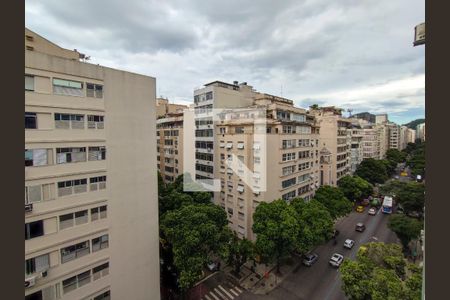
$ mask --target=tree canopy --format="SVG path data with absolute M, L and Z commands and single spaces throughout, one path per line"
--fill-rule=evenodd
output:
M 264 260 L 276 263 L 278 272 L 282 260 L 288 256 L 296 247 L 296 239 L 299 233 L 300 228 L 297 219 L 297 214 L 293 207 L 287 204 L 286 201 L 280 199 L 269 203 L 263 202 L 258 205 L 253 216 L 254 223 L 253 226 L 253 232 L 257 234 L 256 245 L 258 251 Z
M 416 219 L 403 215 L 396 214 L 389 217 L 388 226 L 392 231 L 396 233 L 397 236 L 400 240 L 402 244 L 404 250 L 407 251 L 409 242 L 414 239 L 418 237 L 423 226 L 422 222 Z
M 373 186 L 367 181 L 358 176 L 347 175 L 338 180 L 338 185 L 341 190 L 346 198 L 352 201 L 360 200 L 369 197 L 373 192 Z
M 423 209 L 425 204 L 425 185 L 421 183 L 413 182 L 413 181 L 407 183 L 404 187 L 397 192 L 396 197 L 396 201 L 401 204 L 405 212 L 405 213 L 416 212 L 423 213 Z
M 234 232 L 228 245 L 227 252 L 226 257 L 227 255 L 227 260 L 228 264 L 234 266 L 234 274 L 238 275 L 243 264 L 247 262 L 250 258 L 254 257 L 255 253 L 255 247 L 253 243 L 249 240 L 244 238 L 242 239 L 238 238 Z
M 328 211 L 333 219 L 346 215 L 352 211 L 353 204 L 346 198 L 343 192 L 339 188 L 330 186 L 321 186 L 315 193 L 314 199 L 322 204 Z
M 407 263 L 399 245 L 395 244 L 373 243 L 369 243 L 364 245 L 359 249 L 356 260 L 345 259 L 339 269 L 343 283 L 342 288 L 349 299 L 375 299 L 379 300 L 390 299 L 394 300 L 399 299 L 412 300 L 420 299 L 422 274 L 420 269 L 414 265 Z
M 226 215 L 221 207 L 211 204 L 197 204 L 193 205 L 185 205 L 178 209 L 166 212 L 161 222 L 161 229 L 164 235 L 172 246 L 174 257 L 174 264 L 179 271 L 179 285 L 181 289 L 186 289 L 192 286 L 199 278 L 202 273 L 202 268 L 208 261 L 211 254 L 223 255 L 230 237 L 230 232 L 227 226 L 228 223 Z
M 325 242 L 332 236 L 334 225 L 332 218 L 326 207 L 316 200 L 314 200 L 307 202 L 300 198 L 295 198 L 290 204 L 295 210 L 297 214 L 297 218 L 299 225 L 299 230 L 296 243 L 296 250 L 301 253 L 305 253 L 311 250 L 313 247 Z
M 388 171 L 386 167 L 386 163 L 381 160 L 377 160 L 372 158 L 369 158 L 362 161 L 357 168 L 354 174 L 373 184 L 378 183 L 383 183 L 389 178 Z

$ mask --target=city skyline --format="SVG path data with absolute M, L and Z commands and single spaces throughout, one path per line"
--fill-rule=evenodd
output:
M 67 4 L 54 1 L 42 1 L 38 3 L 27 3 L 25 13 L 27 27 L 66 48 L 75 48 L 91 57 L 91 63 L 105 65 L 157 77 L 157 96 L 165 96 L 173 103 L 188 104 L 193 102 L 193 91 L 205 82 L 220 80 L 230 82 L 234 80 L 245 81 L 254 86 L 264 87 L 265 92 L 295 100 L 295 105 L 306 108 L 311 104 L 334 105 L 357 112 L 388 113 L 391 121 L 402 124 L 424 116 L 424 47 L 412 47 L 414 26 L 424 20 L 424 1 L 373 2 L 345 1 L 338 4 L 321 1 L 286 1 L 281 4 L 266 3 L 242 5 L 210 2 L 206 3 L 177 1 L 155 5 L 149 2 L 133 1 L 126 8 L 118 2 L 78 2 L 67 11 Z

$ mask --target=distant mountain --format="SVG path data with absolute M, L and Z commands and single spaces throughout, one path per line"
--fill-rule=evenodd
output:
M 418 119 L 414 120 L 408 123 L 403 125 L 403 126 L 407 126 L 407 127 L 415 130 L 417 126 L 418 125 L 425 122 L 425 119 Z

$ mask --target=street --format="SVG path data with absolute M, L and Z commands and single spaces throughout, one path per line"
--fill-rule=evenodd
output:
M 246 291 L 235 299 L 265 299 L 270 300 L 280 299 L 287 300 L 291 299 L 320 300 L 334 300 L 347 299 L 342 291 L 339 270 L 331 267 L 328 262 L 333 253 L 337 253 L 341 254 L 345 257 L 355 258 L 358 249 L 360 245 L 371 241 L 378 241 L 388 243 L 393 243 L 398 242 L 395 234 L 387 228 L 387 221 L 389 216 L 382 214 L 379 210 L 375 216 L 371 216 L 367 214 L 368 206 L 365 210 L 363 213 L 353 212 L 348 216 L 340 221 L 335 227 L 341 232 L 337 238 L 338 242 L 335 246 L 332 240 L 327 243 L 316 248 L 315 252 L 319 255 L 319 259 L 313 266 L 309 268 L 302 265 L 295 273 L 288 275 L 281 284 L 267 295 L 255 295 Z M 342 243 L 348 238 L 354 240 L 355 244 L 351 250 L 344 248 Z M 366 226 L 366 230 L 362 233 L 355 231 L 355 224 L 362 221 Z

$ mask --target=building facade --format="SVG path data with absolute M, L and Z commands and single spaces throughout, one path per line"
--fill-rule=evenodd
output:
M 156 175 L 147 170 L 156 164 L 155 133 L 155 78 L 108 68 L 79 61 L 80 53 L 59 47 L 26 28 L 25 33 L 25 285 L 25 299 L 118 299 L 159 299 L 159 255 L 157 185 Z
M 422 141 L 423 143 L 425 140 L 425 123 L 420 123 L 422 124 L 417 125 L 416 130 L 416 139 L 418 139 Z
M 324 180 L 319 184 L 336 186 L 339 179 L 346 175 L 350 174 L 351 170 L 351 166 L 350 162 L 351 156 L 351 145 L 352 141 L 351 136 L 351 121 L 343 117 L 340 109 L 333 107 L 322 107 L 316 108 L 310 107 L 309 114 L 315 117 L 320 128 L 319 141 L 319 148 L 327 153 L 331 153 L 330 159 L 325 159 L 329 164 L 327 168 L 331 175 L 326 177 L 322 176 L 323 179 L 328 178 L 328 180 Z
M 388 138 L 389 144 L 388 149 L 394 149 L 401 150 L 401 131 L 400 126 L 394 123 L 391 122 L 387 123 L 387 124 L 389 136 L 389 140 Z

